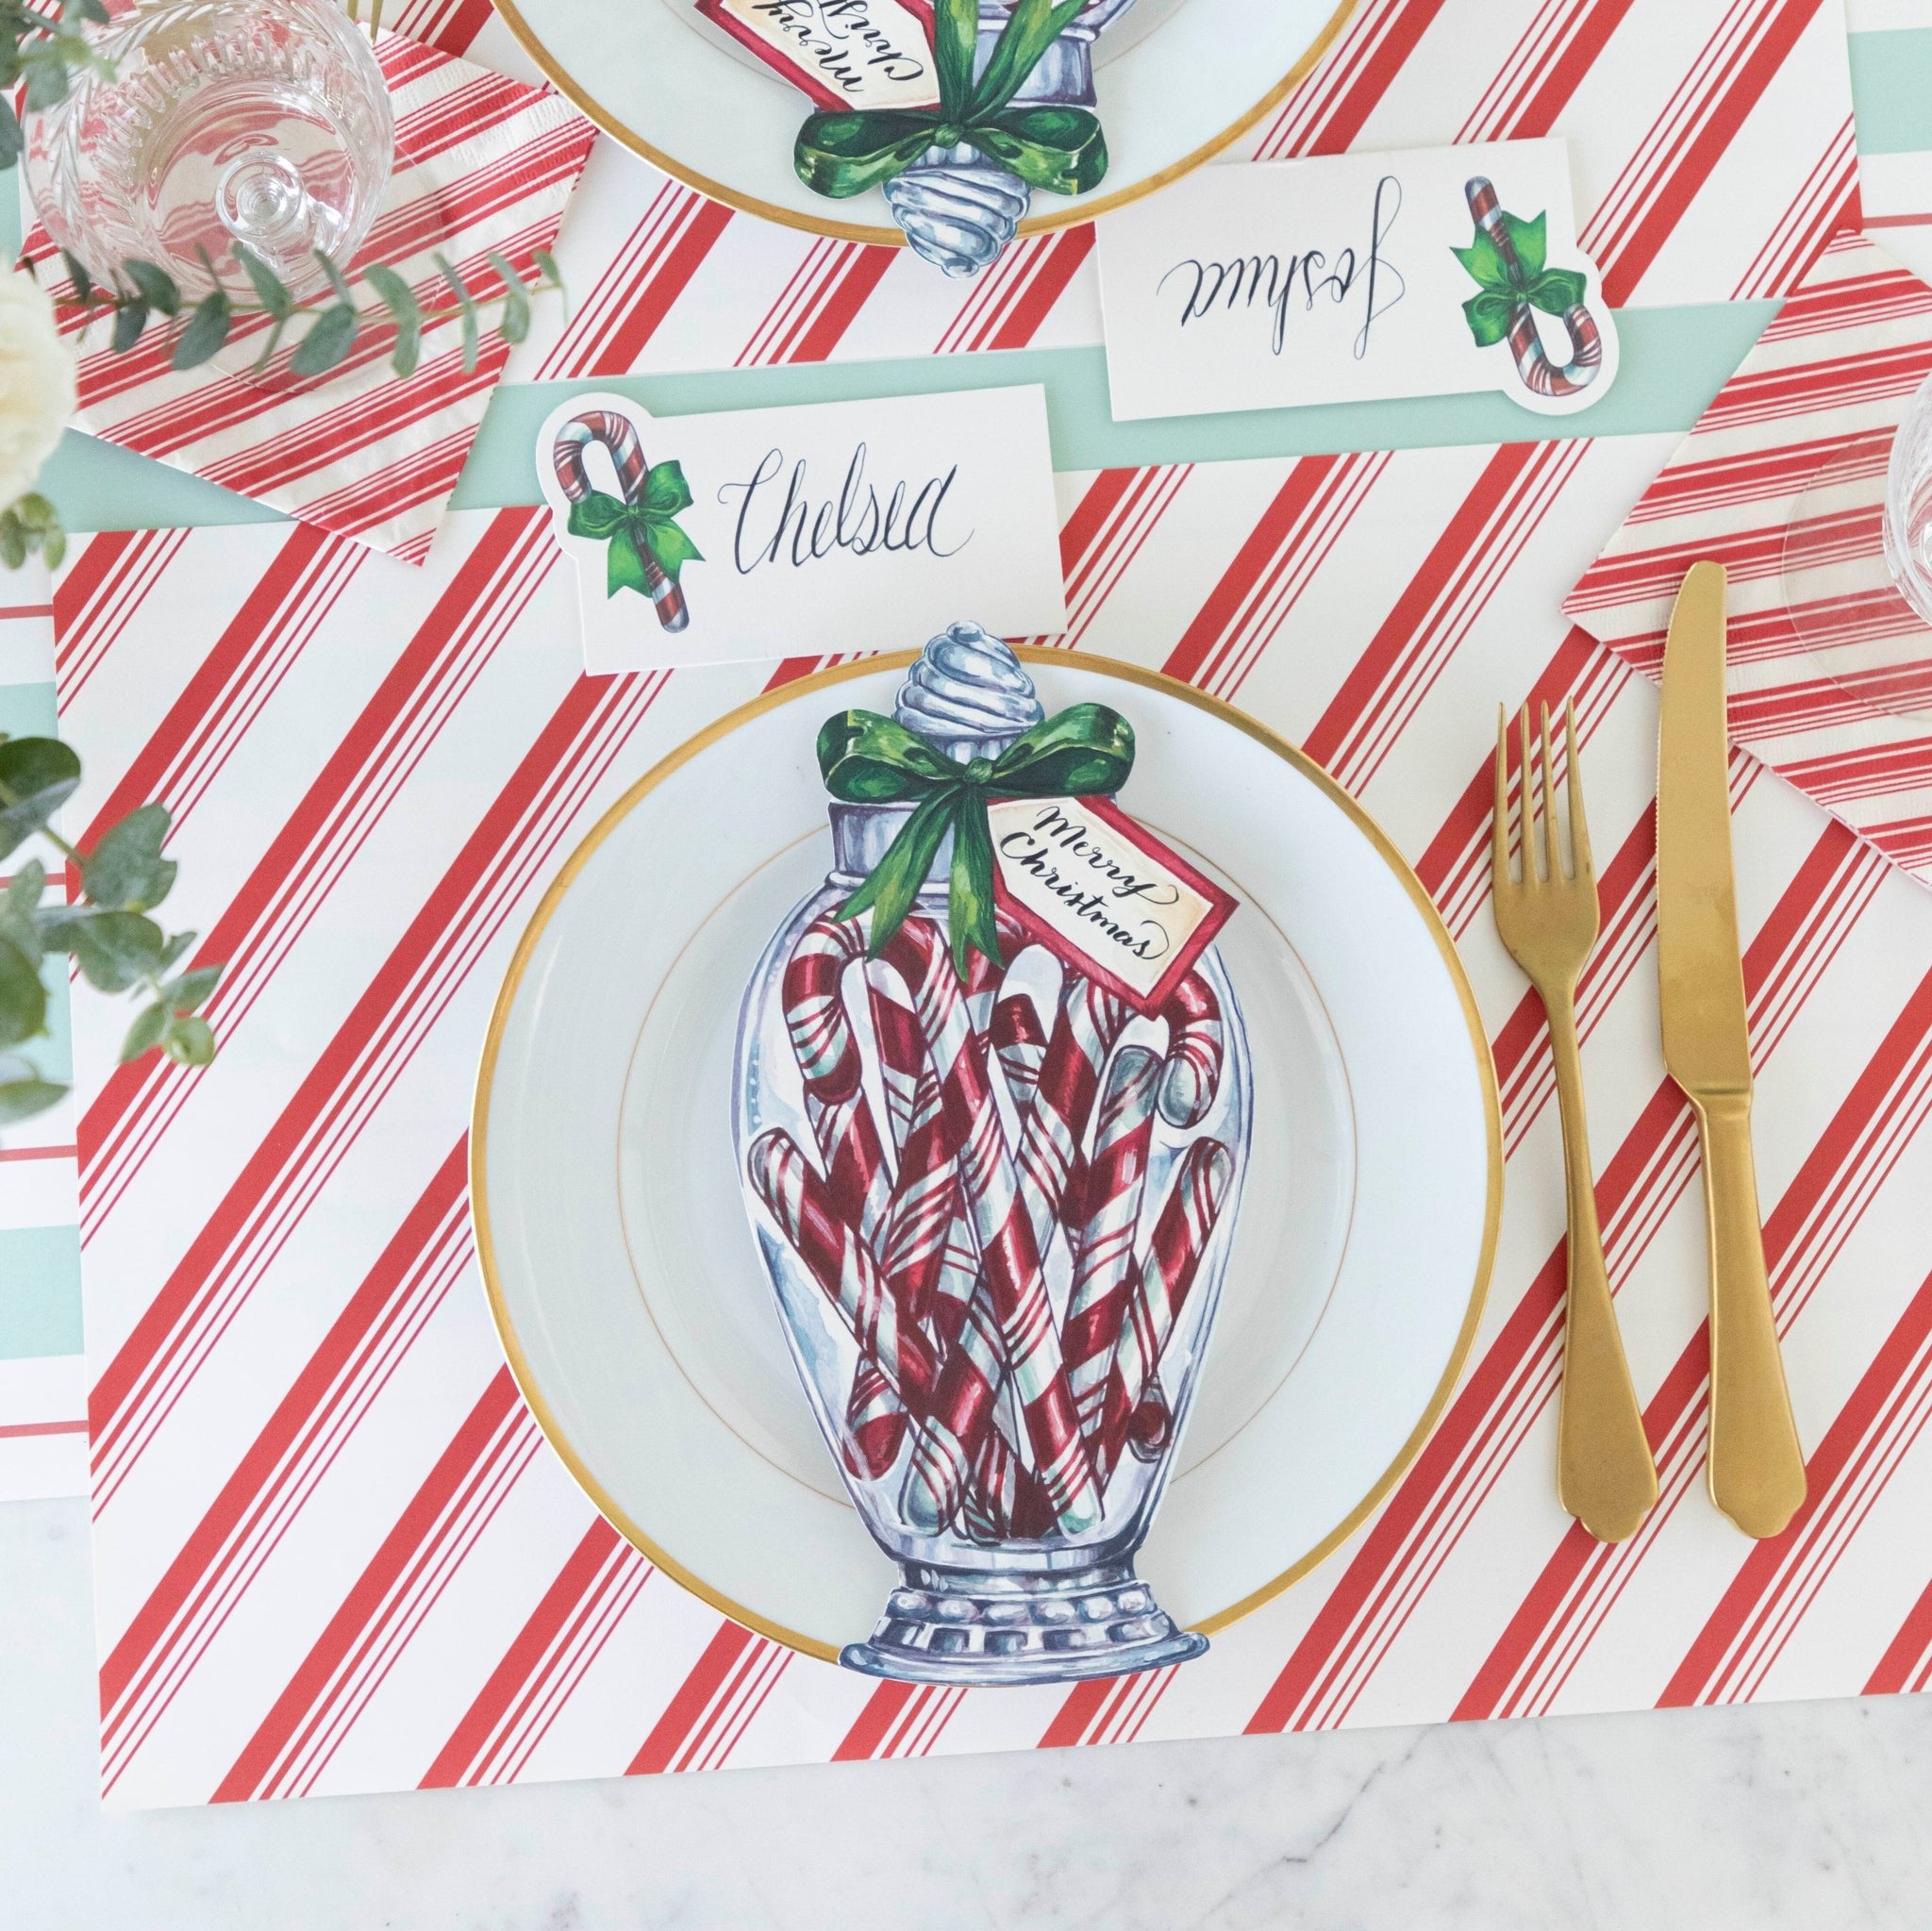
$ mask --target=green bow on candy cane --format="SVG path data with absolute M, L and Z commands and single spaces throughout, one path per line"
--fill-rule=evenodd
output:
M 674 584 L 686 561 L 704 561 L 701 552 L 674 519 L 695 501 L 677 460 L 669 460 L 650 467 L 641 497 L 634 503 L 596 491 L 572 505 L 567 525 L 569 534 L 607 541 L 607 597 L 627 588 L 650 596 L 644 560 L 647 554 Z
M 1507 339 L 1515 306 L 1524 302 L 1551 315 L 1560 315 L 1583 300 L 1587 277 L 1579 271 L 1546 268 L 1546 211 L 1528 223 L 1504 211 L 1500 217 L 1515 255 L 1513 262 L 1481 225 L 1476 226 L 1470 247 L 1450 249 L 1482 291 L 1463 304 L 1463 312 L 1477 346 L 1488 346 Z
M 869 953 L 875 957 L 904 922 L 947 831 L 955 836 L 949 877 L 948 925 L 953 964 L 963 982 L 973 949 L 996 965 L 1004 964 L 995 929 L 992 848 L 987 811 L 988 798 L 1081 796 L 1117 791 L 1132 771 L 1135 734 L 1126 721 L 1108 707 L 1090 703 L 1073 706 L 1023 733 L 995 758 L 978 757 L 962 766 L 891 718 L 858 708 L 828 718 L 819 735 L 816 752 L 825 785 L 835 798 L 853 804 L 913 803 L 915 807 L 873 872 L 837 911 L 841 920 L 874 912 Z
M 1067 195 L 1094 188 L 1107 172 L 1108 158 L 1100 122 L 1088 108 L 1050 104 L 1012 107 L 1010 103 L 1049 46 L 1078 13 L 1085 0 L 1018 0 L 995 43 L 983 75 L 974 78 L 979 0 L 940 0 L 935 11 L 934 44 L 941 106 L 928 109 L 843 109 L 815 113 L 801 125 L 794 148 L 794 169 L 808 187 L 827 196 L 845 198 L 885 181 L 913 164 L 929 146 L 972 145 L 1034 187 Z

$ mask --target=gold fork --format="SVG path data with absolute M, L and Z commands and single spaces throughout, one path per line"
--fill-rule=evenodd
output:
M 1520 714 L 1522 755 L 1522 877 L 1514 877 L 1510 859 L 1509 747 L 1506 714 L 1499 706 L 1492 833 L 1493 895 L 1498 934 L 1545 1005 L 1559 1104 L 1568 1203 L 1567 1325 L 1559 1425 L 1557 1489 L 1562 1506 L 1600 1540 L 1613 1543 L 1632 1534 L 1657 1498 L 1656 1471 L 1617 1326 L 1596 1217 L 1574 1010 L 1575 985 L 1599 934 L 1600 913 L 1585 814 L 1573 705 L 1566 706 L 1567 798 L 1572 855 L 1567 872 L 1561 858 L 1547 705 L 1541 708 L 1541 869 L 1539 863 L 1531 724 L 1527 704 Z

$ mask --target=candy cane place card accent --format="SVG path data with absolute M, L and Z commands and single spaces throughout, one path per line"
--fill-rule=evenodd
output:
M 556 540 L 576 566 L 586 668 L 591 674 L 895 647 L 909 629 L 936 628 L 971 605 L 998 635 L 1056 635 L 1067 623 L 1043 390 L 1034 387 L 657 419 L 618 394 L 580 394 L 555 408 L 539 432 L 535 460 Z
M 1127 420 L 1308 404 L 1497 391 L 1534 412 L 1563 415 L 1589 407 L 1609 391 L 1619 360 L 1616 333 L 1595 264 L 1577 248 L 1568 147 L 1557 139 L 1208 168 L 1096 224 L 1112 417 Z

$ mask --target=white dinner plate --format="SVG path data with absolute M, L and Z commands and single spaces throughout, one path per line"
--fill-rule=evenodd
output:
M 822 1657 L 869 1629 L 895 1571 L 863 1528 L 810 1417 L 741 1202 L 732 1149 L 733 1045 L 741 996 L 766 941 L 828 870 L 825 799 L 812 747 L 824 716 L 853 705 L 890 712 L 908 655 L 869 659 L 781 688 L 720 721 L 641 780 L 588 835 L 541 905 L 516 953 L 494 1011 L 479 1074 L 472 1135 L 473 1207 L 486 1286 L 509 1363 L 543 1431 L 608 1518 L 665 1570 L 747 1625 Z M 1128 716 L 1139 748 L 1124 803 L 1230 886 L 1242 905 L 1217 941 L 1245 1018 L 1256 1084 L 1253 1143 L 1223 1299 L 1175 1472 L 1138 1568 L 1175 1620 L 1208 1632 L 1284 1588 L 1351 1530 L 1407 1464 L 1449 1394 L 1481 1309 L 1500 1209 L 1503 1156 L 1493 1072 L 1474 1005 L 1451 942 L 1415 877 L 1360 808 L 1301 754 L 1229 707 L 1157 674 L 1054 651 L 1024 652 L 1047 710 L 1099 700 Z
M 814 105 L 802 93 L 696 14 L 691 0 L 491 0 L 504 20 L 555 86 L 608 133 L 665 172 L 713 198 L 783 224 L 849 240 L 898 245 L 906 238 L 888 222 L 878 190 L 842 201 L 806 189 L 791 167 L 794 137 Z M 1350 12 L 1356 0 L 1140 0 L 1095 42 L 1095 94 L 1110 158 L 1107 177 L 1085 196 L 1035 195 L 1024 234 L 1079 222 L 1140 197 L 1206 160 L 1262 116 L 1307 72 Z

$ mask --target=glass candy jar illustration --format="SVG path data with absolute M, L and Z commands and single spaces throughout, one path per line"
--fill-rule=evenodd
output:
M 1167 1480 L 1203 1363 L 1235 1226 L 1251 1113 L 1249 1059 L 1236 993 L 1211 943 L 1144 1009 L 1063 944 L 1047 944 L 992 892 L 984 799 L 1110 793 L 1132 764 L 1132 730 L 1110 710 L 1085 704 L 1047 720 L 1023 666 L 997 638 L 961 623 L 928 642 L 887 719 L 857 710 L 827 722 L 819 751 L 831 786 L 832 872 L 777 930 L 754 972 L 739 1024 L 735 1129 L 745 1203 L 800 1376 L 861 1519 L 902 1573 L 871 1638 L 843 1650 L 847 1666 L 887 1677 L 960 1683 L 1037 1683 L 1153 1668 L 1199 1655 L 1206 1641 L 1177 1627 L 1133 1569 Z

